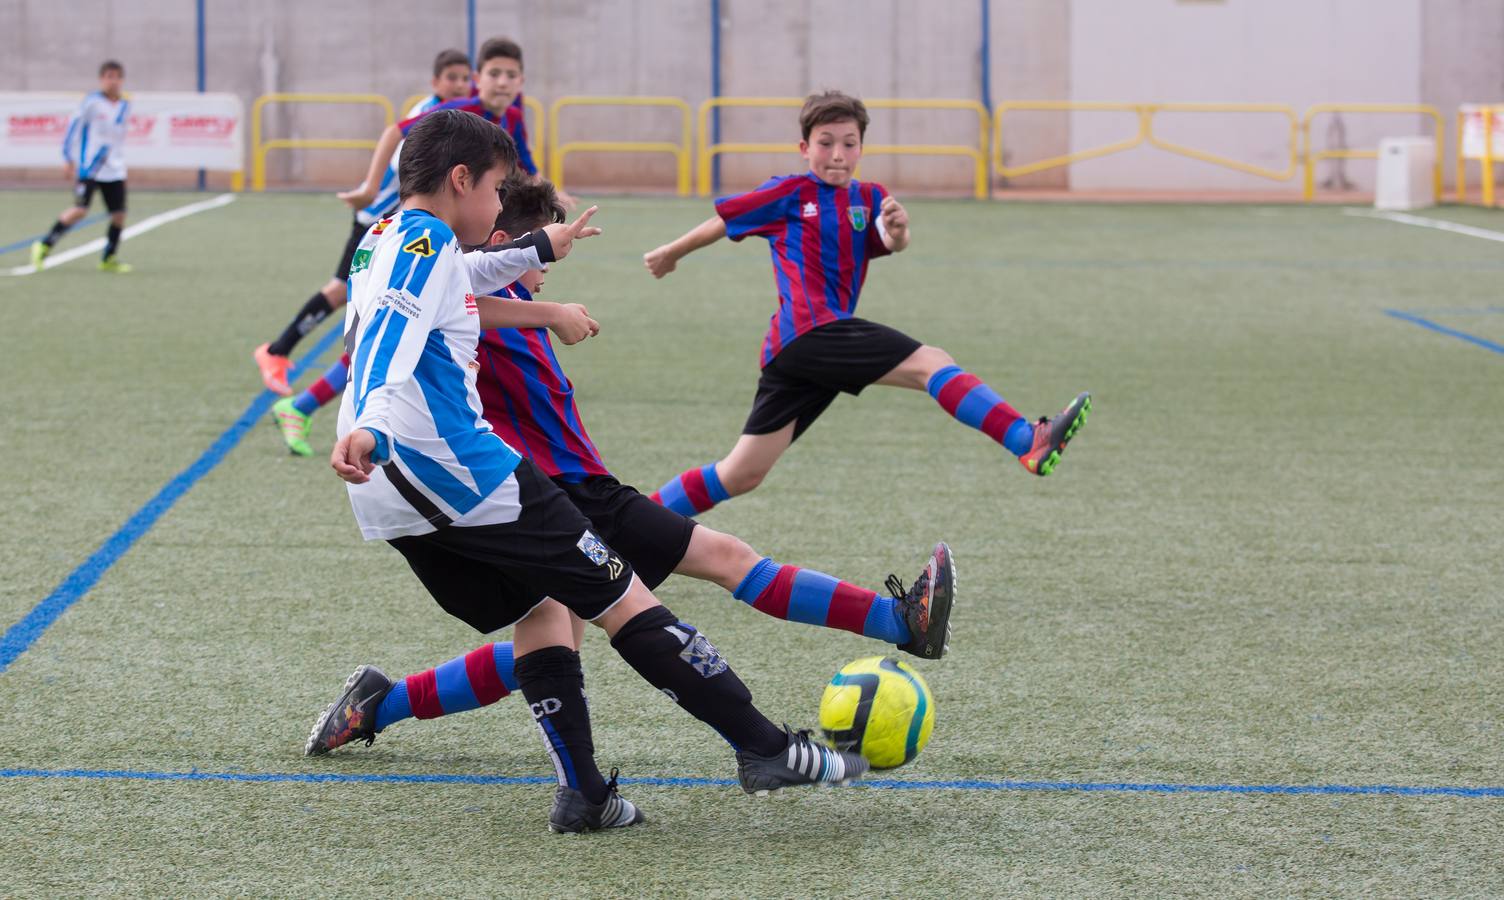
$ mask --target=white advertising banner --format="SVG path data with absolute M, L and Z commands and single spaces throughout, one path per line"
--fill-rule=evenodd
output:
M 238 95 L 221 93 L 129 92 L 129 127 L 124 152 L 127 169 L 198 169 L 235 172 L 244 169 L 244 108 Z M 82 100 L 82 94 L 30 92 L 0 92 L 0 168 L 63 166 L 62 146 L 68 122 Z
M 1485 116 L 1491 116 L 1492 157 L 1496 160 L 1504 161 L 1504 105 L 1464 104 L 1460 108 L 1462 116 L 1462 133 L 1460 137 L 1463 156 L 1467 159 L 1482 159 L 1484 155 L 1485 137 Z

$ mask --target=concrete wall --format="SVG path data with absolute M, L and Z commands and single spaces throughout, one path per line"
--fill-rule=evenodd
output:
M 1320 101 L 1432 102 L 1451 115 L 1463 100 L 1504 100 L 1504 0 L 991 0 L 991 99 L 1061 99 L 1265 101 L 1304 107 Z M 982 99 L 981 0 L 721 0 L 722 90 L 728 96 L 793 96 L 834 86 L 867 97 Z M 324 0 L 207 1 L 208 90 L 238 92 L 247 104 L 269 91 L 372 92 L 397 102 L 426 88 L 433 53 L 466 44 L 465 0 Z M 669 95 L 697 105 L 711 93 L 711 0 L 477 0 L 477 36 L 511 35 L 525 47 L 529 94 L 546 102 L 566 94 Z M 194 0 L 0 0 L 0 89 L 87 90 L 99 60 L 112 55 L 125 61 L 132 90 L 181 90 L 195 85 Z M 1008 186 L 1294 189 L 1150 149 L 1141 150 L 1023 178 Z M 1004 134 L 1003 155 L 1012 166 L 1133 134 L 1132 119 L 1086 114 L 1011 115 Z M 1166 116 L 1159 131 L 1173 140 L 1270 167 L 1283 164 L 1285 133 L 1273 116 Z M 789 141 L 787 154 L 724 158 L 723 175 L 729 190 L 799 166 L 794 111 L 728 110 L 722 120 L 723 140 Z M 570 110 L 561 122 L 563 139 L 676 140 L 679 120 L 666 110 Z M 266 121 L 271 136 L 374 137 L 381 120 L 370 108 L 275 107 Z M 869 142 L 973 143 L 976 119 L 964 113 L 874 111 Z M 668 156 L 580 154 L 566 164 L 570 185 L 669 185 L 674 171 Z M 901 190 L 965 191 L 972 171 L 961 159 L 873 156 L 862 173 Z M 367 157 L 363 151 L 278 152 L 271 155 L 272 180 L 296 185 L 341 186 L 357 178 Z M 1316 142 L 1344 138 L 1349 146 L 1371 146 L 1383 135 L 1416 131 L 1414 117 L 1385 120 L 1346 116 L 1345 138 L 1319 122 Z M 1362 185 L 1370 178 L 1371 163 L 1351 162 L 1345 174 Z

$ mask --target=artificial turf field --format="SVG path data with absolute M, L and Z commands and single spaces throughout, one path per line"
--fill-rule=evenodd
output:
M 0 449 L 6 465 L 0 546 L 0 895 L 901 896 L 1256 894 L 1496 895 L 1504 891 L 1504 601 L 1504 470 L 1500 467 L 1504 245 L 1320 208 L 1013 205 L 914 201 L 914 247 L 871 268 L 860 311 L 946 349 L 1029 415 L 1055 411 L 1081 388 L 1095 392 L 1093 416 L 1054 476 L 1037 480 L 922 394 L 879 388 L 837 402 L 756 491 L 703 517 L 772 556 L 876 587 L 890 570 L 910 580 L 936 538 L 954 547 L 960 582 L 951 656 L 917 663 L 938 699 L 935 737 L 917 761 L 868 786 L 751 799 L 731 785 L 735 762 L 720 740 L 639 680 L 593 632 L 584 651 L 599 756 L 650 820 L 629 832 L 568 838 L 545 833 L 552 772 L 519 696 L 470 714 L 393 726 L 375 742 L 309 761 L 299 754 L 309 726 L 357 663 L 377 663 L 394 676 L 440 663 L 485 641 L 435 606 L 390 547 L 361 543 L 342 486 L 325 461 L 285 454 L 250 357 L 330 274 L 349 216 L 323 196 L 248 196 L 126 242 L 129 277 L 97 273 L 93 255 L 31 277 L 0 276 Z M 591 433 L 617 475 L 645 489 L 729 450 L 750 404 L 773 285 L 759 242 L 702 250 L 661 283 L 641 270 L 640 254 L 705 218 L 706 202 L 603 198 L 604 230 L 551 272 L 542 298 L 584 301 L 605 329 L 600 337 L 560 351 Z M 658 595 L 716 641 L 774 720 L 812 725 L 823 684 L 842 663 L 883 649 L 857 636 L 771 620 L 709 584 L 670 578 Z M 1 193 L 0 248 L 45 229 L 65 194 Z M 202 195 L 133 193 L 135 218 L 203 199 Z M 1432 216 L 1504 232 L 1504 214 L 1451 208 Z M 176 500 L 158 517 L 136 515 L 165 485 Z M 334 409 L 314 424 L 320 454 L 333 443 Z M 68 237 L 61 250 L 103 233 L 99 223 Z

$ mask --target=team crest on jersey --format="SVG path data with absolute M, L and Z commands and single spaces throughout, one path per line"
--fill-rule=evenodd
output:
M 868 223 L 868 211 L 866 207 L 860 206 L 852 206 L 848 210 L 850 220 L 854 229 L 859 232 L 864 231 Z
M 369 266 L 372 252 L 368 249 L 360 249 L 353 255 L 349 274 L 353 275 L 366 270 Z
M 415 239 L 402 247 L 402 251 L 423 257 L 427 257 L 433 255 L 435 251 L 427 234 Z
M 383 233 L 386 228 L 392 221 L 389 217 L 376 222 L 371 231 L 372 235 L 379 235 Z
M 802 217 L 808 218 L 818 216 L 818 206 L 813 202 L 807 202 L 803 205 L 802 212 Z
M 478 308 L 476 299 L 474 294 L 468 293 L 464 297 L 465 308 L 467 315 L 478 315 Z

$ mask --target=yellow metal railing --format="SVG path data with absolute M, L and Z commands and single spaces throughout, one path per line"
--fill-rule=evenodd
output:
M 1377 114 L 1417 114 L 1430 116 L 1434 124 L 1435 158 L 1433 173 L 1435 196 L 1440 199 L 1442 192 L 1442 171 L 1445 142 L 1442 116 L 1435 107 L 1423 104 L 1329 103 L 1315 104 L 1307 110 L 1301 124 L 1305 163 L 1304 199 L 1310 201 L 1315 195 L 1315 171 L 1317 163 L 1324 159 L 1378 159 L 1378 149 L 1327 149 L 1315 152 L 1311 136 L 1311 123 L 1318 115 L 1330 113 Z
M 262 110 L 269 103 L 322 103 L 372 105 L 379 107 L 384 115 L 384 128 L 394 122 L 393 106 L 385 96 L 373 94 L 274 93 L 261 96 L 253 104 L 251 120 L 253 173 L 252 178 L 252 191 L 264 191 L 266 154 L 272 149 L 375 149 L 377 140 L 347 139 L 277 139 L 262 141 Z
M 1491 208 L 1495 206 L 1495 178 L 1494 163 L 1499 161 L 1494 155 L 1494 119 L 1504 117 L 1504 105 L 1483 104 L 1460 107 L 1457 114 L 1456 151 L 1456 198 L 1458 203 L 1465 203 L 1467 198 L 1466 153 L 1465 136 L 1467 111 L 1471 110 L 1480 114 L 1483 140 L 1480 156 L 1472 157 L 1480 162 L 1480 175 L 1482 183 L 1482 205 Z
M 667 153 L 674 156 L 677 170 L 676 187 L 679 196 L 689 196 L 691 183 L 691 109 L 685 100 L 672 97 L 582 96 L 560 97 L 551 106 L 548 117 L 550 154 L 547 170 L 558 189 L 564 189 L 563 166 L 565 157 L 571 152 L 598 152 Z M 571 106 L 611 106 L 668 108 L 680 111 L 681 136 L 678 143 L 663 141 L 575 141 L 561 143 L 558 132 L 561 110 Z
M 527 128 L 532 154 L 540 175 L 546 177 L 545 137 L 544 133 L 546 118 L 545 109 L 542 103 L 531 96 L 524 95 L 523 104 L 526 111 L 532 114 L 532 122 Z M 408 96 L 398 108 L 405 114 L 417 104 L 433 95 L 427 92 Z
M 997 104 L 994 109 L 993 162 L 998 175 L 1012 178 L 1122 152 L 1146 144 L 1168 152 L 1271 180 L 1290 180 L 1298 170 L 1298 120 L 1294 109 L 1284 104 L 1172 102 L 1166 103 L 1139 103 L 1098 101 L 1010 101 Z M 1246 113 L 1283 115 L 1288 123 L 1288 162 L 1282 170 L 1260 166 L 1170 141 L 1157 135 L 1154 129 L 1154 118 L 1161 113 Z M 1133 113 L 1136 117 L 1139 129 L 1133 136 L 1116 142 L 1010 167 L 1003 162 L 1003 124 L 1007 113 L 1024 111 L 1095 112 Z
M 862 155 L 903 155 L 958 156 L 970 158 L 974 165 L 974 196 L 984 200 L 988 195 L 988 144 L 990 129 L 988 111 L 979 102 L 967 100 L 928 100 L 874 99 L 863 101 L 869 109 L 952 110 L 974 112 L 978 118 L 978 142 L 976 146 L 960 144 L 866 144 Z M 707 100 L 699 106 L 697 142 L 698 192 L 701 197 L 710 195 L 714 157 L 730 153 L 774 153 L 795 152 L 796 146 L 788 142 L 710 142 L 709 119 L 712 110 L 726 107 L 781 108 L 801 108 L 804 102 L 802 98 L 715 97 Z

